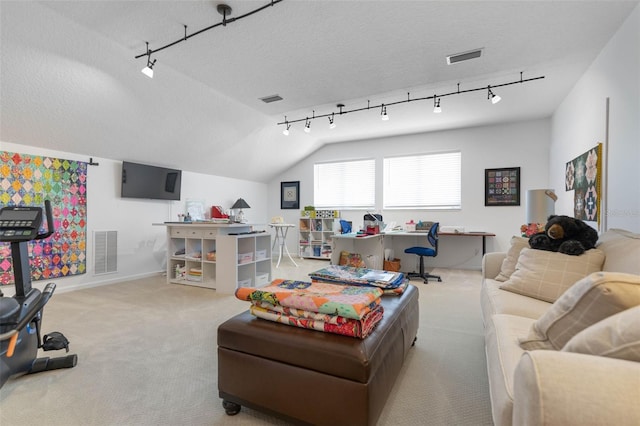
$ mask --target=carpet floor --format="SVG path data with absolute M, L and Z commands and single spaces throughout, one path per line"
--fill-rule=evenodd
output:
M 208 289 L 168 284 L 162 275 L 150 278 L 55 294 L 45 309 L 42 332 L 61 331 L 70 340 L 71 352 L 78 354 L 78 365 L 74 368 L 47 372 L 10 379 L 0 391 L 0 426 L 115 425 L 287 425 L 281 420 L 245 407 L 237 416 L 226 416 L 217 393 L 216 329 L 228 318 L 247 309 L 248 303 Z M 416 345 L 409 354 L 377 425 L 492 425 L 479 298 L 480 271 L 435 269 L 444 281 L 424 285 L 421 280 L 411 281 L 419 289 L 420 321 Z M 305 279 L 308 273 L 327 265 L 324 261 L 299 259 L 297 268 L 285 261 L 273 273 L 274 278 Z M 44 352 L 40 356 L 55 357 L 65 355 L 63 351 Z

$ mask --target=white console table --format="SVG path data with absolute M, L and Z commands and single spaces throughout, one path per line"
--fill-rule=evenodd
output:
M 163 224 L 167 229 L 167 279 L 169 283 L 199 286 L 213 289 L 222 294 L 233 294 L 238 286 L 262 286 L 271 282 L 271 235 L 266 232 L 250 233 L 253 226 L 246 224 L 232 224 L 167 222 Z

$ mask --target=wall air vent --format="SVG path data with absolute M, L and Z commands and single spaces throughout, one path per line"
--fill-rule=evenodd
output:
M 117 272 L 117 231 L 94 231 L 94 274 L 99 275 Z
M 447 56 L 447 64 L 449 65 L 457 63 L 476 58 L 481 57 L 483 48 L 473 50 L 452 55 Z
M 276 94 L 274 95 L 269 96 L 261 98 L 260 99 L 260 100 L 266 103 L 270 103 L 283 100 L 284 99 L 280 96 Z

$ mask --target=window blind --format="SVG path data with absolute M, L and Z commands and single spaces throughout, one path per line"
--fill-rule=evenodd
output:
M 367 159 L 341 162 L 323 163 L 314 164 L 314 207 L 327 209 L 370 208 L 375 207 L 375 159 Z
M 429 154 L 385 158 L 383 166 L 383 208 L 392 208 L 461 209 L 461 152 L 448 152 Z

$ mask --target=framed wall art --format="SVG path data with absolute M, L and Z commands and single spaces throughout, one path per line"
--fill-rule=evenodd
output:
M 485 169 L 485 206 L 520 206 L 520 167 L 511 167 L 509 168 Z
M 291 181 L 289 182 L 281 182 L 281 209 L 299 209 L 299 181 Z

